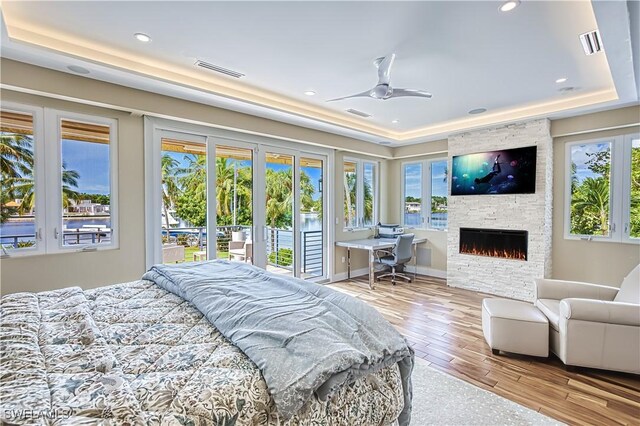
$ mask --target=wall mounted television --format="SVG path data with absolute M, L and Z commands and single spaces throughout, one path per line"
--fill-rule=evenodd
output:
M 451 195 L 517 194 L 524 194 L 535 193 L 537 146 L 527 147 L 454 156 L 452 160 L 451 187 Z

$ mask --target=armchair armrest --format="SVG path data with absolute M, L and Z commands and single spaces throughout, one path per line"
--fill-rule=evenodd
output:
M 536 299 L 553 299 L 558 300 L 570 298 L 594 299 L 599 300 L 612 301 L 620 289 L 614 287 L 580 282 L 551 279 L 535 279 L 536 293 Z
M 244 248 L 245 242 L 246 241 L 229 241 L 229 250 L 237 249 L 241 249 Z
M 587 299 L 572 298 L 564 299 L 560 302 L 560 314 L 561 320 L 566 319 L 625 325 L 640 327 L 640 305 L 628 303 Z

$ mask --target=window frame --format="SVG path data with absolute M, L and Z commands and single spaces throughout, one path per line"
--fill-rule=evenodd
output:
M 3 258 L 15 258 L 29 256 L 119 249 L 118 165 L 118 124 L 117 119 L 50 108 L 6 102 L 2 102 L 0 106 L 2 110 L 33 114 L 34 126 L 34 189 L 36 196 L 35 212 L 36 230 L 36 249 L 11 249 L 3 253 Z M 112 233 L 110 244 L 83 244 L 64 246 L 63 240 L 56 235 L 63 228 L 62 197 L 62 152 L 61 126 L 62 120 L 109 126 L 109 167 L 110 201 L 109 210 Z
M 640 133 L 632 133 L 624 135 L 622 146 L 623 165 L 622 186 L 622 230 L 621 237 L 623 243 L 640 244 L 640 237 L 637 238 L 631 237 L 631 188 L 632 146 L 633 139 L 640 140 Z
M 377 161 L 345 156 L 342 161 L 343 166 L 341 179 L 344 192 L 344 179 L 345 175 L 344 168 L 344 163 L 348 162 L 356 164 L 356 223 L 354 227 L 349 227 L 345 225 L 345 219 L 343 216 L 343 231 L 347 232 L 372 229 L 379 221 L 379 195 L 380 165 Z M 372 225 L 364 225 L 364 172 L 365 164 L 373 166 L 373 183 L 372 194 L 373 198 L 372 213 Z M 345 197 L 343 192 L 342 207 L 342 211 L 344 212 Z
M 432 188 L 432 164 L 438 162 L 446 162 L 449 168 L 448 157 L 438 157 L 415 161 L 405 161 L 401 163 L 400 171 L 401 189 L 401 201 L 400 205 L 401 211 L 400 215 L 401 219 L 401 225 L 405 228 L 410 229 L 440 231 L 448 232 L 448 219 L 446 228 L 436 228 L 431 225 Z M 406 167 L 410 165 L 417 165 L 421 165 L 420 179 L 421 187 L 421 225 L 409 225 L 405 224 L 405 205 L 406 195 L 405 191 L 406 179 Z M 450 192 L 449 183 L 447 183 L 447 200 L 450 196 Z
M 565 240 L 578 240 L 598 242 L 640 244 L 640 238 L 630 238 L 630 218 L 630 190 L 631 156 L 625 153 L 631 154 L 631 142 L 634 137 L 638 137 L 637 133 L 569 142 L 565 143 L 564 180 L 563 221 L 563 235 Z M 597 143 L 610 143 L 611 148 L 610 161 L 609 215 L 610 227 L 610 232 L 608 236 L 577 234 L 571 234 L 571 159 L 571 150 L 574 146 L 594 144 Z
M 35 226 L 35 247 L 16 249 L 2 249 L 2 258 L 8 258 L 41 255 L 46 253 L 46 245 L 43 237 L 46 227 L 46 196 L 45 185 L 46 181 L 45 170 L 45 163 L 43 160 L 47 155 L 45 147 L 44 134 L 44 109 L 40 107 L 10 102 L 0 102 L 0 110 L 25 114 L 30 114 L 33 118 L 33 134 L 34 176 L 35 210 L 34 220 Z M 39 151 L 43 155 L 37 155 Z

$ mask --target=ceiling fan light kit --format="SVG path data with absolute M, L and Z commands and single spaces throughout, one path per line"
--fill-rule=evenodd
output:
M 376 86 L 366 91 L 353 95 L 331 99 L 326 102 L 330 102 L 359 97 L 369 97 L 374 99 L 385 100 L 400 97 L 414 97 L 431 98 L 432 94 L 423 90 L 413 89 L 393 88 L 390 84 L 390 70 L 395 58 L 395 53 L 384 57 L 378 58 L 374 61 L 374 65 L 378 68 L 378 82 Z

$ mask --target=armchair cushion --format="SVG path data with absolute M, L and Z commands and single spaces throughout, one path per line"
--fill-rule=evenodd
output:
M 559 330 L 560 301 L 553 299 L 538 299 L 535 301 L 535 305 L 548 319 L 550 326 L 557 331 Z
M 640 326 L 640 305 L 636 304 L 618 302 L 587 299 L 569 298 L 561 301 L 559 305 L 560 309 L 560 316 L 565 319 L 588 321 L 593 322 L 613 324 L 635 326 Z
M 612 301 L 618 292 L 618 288 L 595 284 L 551 279 L 535 279 L 536 289 L 536 299 L 552 299 L 559 300 L 567 298 L 582 298 Z
M 626 276 L 621 285 L 619 291 L 614 300 L 617 302 L 624 302 L 636 304 L 640 304 L 640 263 Z

